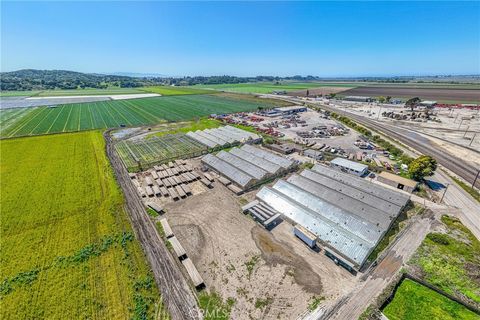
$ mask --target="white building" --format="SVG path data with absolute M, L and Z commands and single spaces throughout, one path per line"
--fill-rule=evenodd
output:
M 342 158 L 334 158 L 330 163 L 331 167 L 339 170 L 343 172 L 354 174 L 358 176 L 362 176 L 366 174 L 368 170 L 368 166 L 367 165 L 352 161 Z

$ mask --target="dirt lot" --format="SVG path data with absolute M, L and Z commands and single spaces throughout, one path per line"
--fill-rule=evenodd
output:
M 376 97 L 379 96 L 405 97 L 409 98 L 418 96 L 422 99 L 427 100 L 451 101 L 480 103 L 480 90 L 470 89 L 459 89 L 441 88 L 437 89 L 431 88 L 419 88 L 397 87 L 359 87 L 351 89 L 342 92 L 342 95 L 350 96 L 355 95 Z
M 240 202 L 253 199 L 255 191 L 240 197 L 234 196 L 226 187 L 215 181 L 214 188 L 174 203 L 166 204 L 166 216 L 175 234 L 200 272 L 206 284 L 207 290 L 215 290 L 225 299 L 232 296 L 236 301 L 230 318 L 237 319 L 293 319 L 306 311 L 313 296 L 326 298 L 326 303 L 350 291 L 354 286 L 358 279 L 343 269 L 337 266 L 321 252 L 311 250 L 293 235 L 292 226 L 285 220 L 270 232 L 266 231 L 251 219 L 240 212 Z
M 335 93 L 335 94 L 341 92 L 345 91 L 349 89 L 348 87 L 342 87 L 326 86 L 328 87 L 324 87 L 312 88 L 308 89 L 309 93 L 309 96 L 325 95 Z M 307 89 L 303 90 L 301 90 L 289 92 L 288 93 L 289 96 L 306 96 Z

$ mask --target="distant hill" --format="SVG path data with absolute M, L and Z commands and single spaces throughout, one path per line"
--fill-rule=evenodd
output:
M 91 74 L 62 70 L 46 70 L 24 69 L 16 71 L 0 73 L 1 81 L 1 90 L 36 90 L 59 89 L 97 88 L 118 87 L 126 88 L 127 87 L 140 87 L 146 85 L 150 85 L 154 84 L 151 80 L 147 80 L 140 78 L 116 75 Z

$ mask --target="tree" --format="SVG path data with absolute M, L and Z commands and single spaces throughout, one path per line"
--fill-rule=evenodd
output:
M 385 99 L 386 102 L 389 103 L 390 103 L 390 102 L 392 98 L 391 96 L 387 96 Z
M 417 158 L 410 163 L 408 171 L 411 178 L 418 181 L 422 180 L 424 177 L 433 175 L 437 167 L 437 161 L 430 156 L 424 155 Z
M 415 97 L 406 101 L 405 106 L 405 107 L 410 108 L 413 113 L 414 108 L 421 102 L 421 99 L 419 97 Z
M 387 99 L 383 96 L 379 96 L 377 99 L 379 103 L 384 103 L 386 100 Z

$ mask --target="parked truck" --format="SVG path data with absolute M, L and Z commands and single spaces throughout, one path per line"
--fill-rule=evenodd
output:
M 298 224 L 294 226 L 294 233 L 296 237 L 297 237 L 305 243 L 311 248 L 315 248 L 316 246 L 316 242 L 317 238 L 316 235 L 311 232 L 304 227 Z

